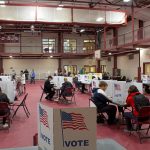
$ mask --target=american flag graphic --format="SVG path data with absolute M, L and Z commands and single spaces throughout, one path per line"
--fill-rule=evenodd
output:
M 69 129 L 78 130 L 76 129 L 81 130 L 87 130 L 87 129 L 86 125 L 84 121 L 84 116 L 83 118 L 82 114 L 72 113 L 61 112 L 62 122 L 62 128 L 65 129 Z
M 116 90 L 120 91 L 121 89 L 120 85 L 118 84 L 114 84 L 114 86 L 115 90 Z
M 46 111 L 39 106 L 40 120 L 41 123 L 43 123 L 43 125 L 49 128 L 48 123 L 48 116 Z

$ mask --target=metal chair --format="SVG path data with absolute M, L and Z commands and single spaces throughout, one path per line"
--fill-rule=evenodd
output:
M 6 118 L 6 122 L 8 123 L 8 128 L 9 130 L 11 121 L 10 116 L 10 111 L 9 104 L 5 102 L 0 102 L 0 111 L 5 113 L 2 115 L 0 115 L 0 120 L 3 120 L 1 119 Z
M 140 143 L 142 143 L 142 139 L 146 139 L 150 138 L 150 136 L 148 136 L 148 133 L 150 129 L 150 106 L 145 106 L 141 108 L 139 112 L 139 117 L 138 115 L 137 119 L 132 119 L 132 124 L 135 124 L 137 126 L 135 130 L 139 137 L 140 141 Z M 142 130 L 146 130 L 146 134 L 145 136 L 141 134 L 140 130 L 141 131 Z M 146 128 L 142 128 L 141 129 L 142 125 L 148 125 L 148 127 Z M 130 134 L 131 136 L 131 132 L 132 132 L 131 130 Z
M 99 117 L 100 118 L 106 120 L 107 120 L 104 114 L 103 115 L 103 111 L 102 113 L 98 108 L 97 111 L 97 122 Z M 97 107 L 94 101 L 93 97 L 92 96 L 89 100 L 89 108 L 90 106 L 90 101 L 94 103 L 96 107 Z
M 69 104 L 73 102 L 73 100 L 76 105 L 75 94 L 75 89 L 73 87 L 69 87 L 67 88 L 66 88 L 62 94 L 62 95 L 64 99 L 64 101 L 62 101 L 62 103 L 67 104 Z M 71 99 L 68 99 L 69 98 Z
M 20 104 L 14 104 L 11 106 L 15 107 L 16 106 L 17 107 L 12 117 L 13 118 L 14 118 L 16 114 L 20 107 L 24 107 L 23 108 L 27 117 L 29 118 L 30 113 L 26 105 L 26 101 L 28 94 L 28 92 L 24 97 Z
M 40 85 L 42 92 L 40 99 L 40 103 L 41 102 L 44 94 L 48 95 L 47 94 L 46 92 L 45 92 L 43 87 L 41 86 Z

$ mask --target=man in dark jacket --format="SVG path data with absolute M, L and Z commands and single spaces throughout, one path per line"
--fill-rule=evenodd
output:
M 66 96 L 71 96 L 66 94 L 70 94 L 68 93 L 67 93 L 66 89 L 69 88 L 73 88 L 73 84 L 72 86 L 71 82 L 68 81 L 67 78 L 64 78 L 64 83 L 62 84 L 60 96 L 59 97 L 63 96 L 64 99 L 66 99 Z
M 107 86 L 108 86 L 106 82 L 102 81 L 101 81 L 99 85 L 99 89 L 97 89 L 97 90 L 94 94 L 93 96 L 94 102 L 96 106 L 98 111 L 102 112 L 106 112 L 108 116 L 108 124 L 115 124 L 117 120 L 116 119 L 116 114 L 117 110 L 116 106 L 112 105 L 109 105 L 108 102 L 111 102 L 107 96 L 105 92 L 107 88 Z
M 44 92 L 47 93 L 48 93 L 46 97 L 44 98 L 48 100 L 52 100 L 52 99 L 55 93 L 54 84 L 51 83 L 52 78 L 53 80 L 52 76 L 48 76 L 48 78 L 45 82 L 44 87 Z
M 6 94 L 4 93 L 2 93 L 1 87 L 0 89 L 0 102 L 5 102 L 9 104 L 9 100 Z M 2 116 L 8 113 L 10 113 L 10 112 L 9 108 L 8 110 L 0 110 L 0 116 Z M 8 124 L 6 124 L 6 117 L 4 117 L 3 120 L 3 126 L 4 128 L 8 127 Z

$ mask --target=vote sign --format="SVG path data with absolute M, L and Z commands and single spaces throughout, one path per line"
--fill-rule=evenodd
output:
M 50 131 L 49 133 L 48 129 L 50 122 L 48 125 L 45 121 L 44 124 L 45 124 L 41 136 L 39 137 L 41 142 L 40 142 L 39 146 L 42 147 L 42 150 L 91 150 L 96 150 L 96 108 L 73 108 L 53 109 L 49 108 L 47 114 L 52 114 L 48 117 L 49 122 L 51 120 L 51 124 Z M 52 147 L 51 143 L 52 144 L 54 145 Z M 52 133 L 51 135 L 51 131 L 52 129 Z M 45 145 L 42 144 L 46 143 L 45 144 Z

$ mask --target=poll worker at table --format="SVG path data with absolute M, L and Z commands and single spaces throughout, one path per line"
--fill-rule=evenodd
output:
M 1 87 L 0 88 L 0 102 L 5 102 L 9 104 L 10 103 L 8 98 L 6 94 L 2 92 Z M 3 111 L 5 110 L 0 110 L 0 116 L 2 116 L 9 112 L 11 111 L 9 110 L 7 110 Z M 7 122 L 6 124 L 6 119 L 4 116 L 3 121 L 3 128 L 9 127 L 8 126 Z
M 102 81 L 99 84 L 99 89 L 97 89 L 93 95 L 93 99 L 95 104 L 97 108 L 100 112 L 106 112 L 108 116 L 108 120 L 107 121 L 109 125 L 114 124 L 118 123 L 117 122 L 116 115 L 117 110 L 116 106 L 108 104 L 108 103 L 112 102 L 111 101 L 107 96 L 105 92 L 108 86 L 108 84 L 106 82 Z
M 61 97 L 62 96 L 65 100 L 67 95 L 68 97 L 67 93 L 68 94 L 66 90 L 68 88 L 73 88 L 73 86 L 71 82 L 69 82 L 67 78 L 64 78 L 64 83 L 62 84 L 60 96 L 58 97 Z
M 44 86 L 44 92 L 47 93 L 47 97 L 46 95 L 45 99 L 49 100 L 53 100 L 52 99 L 55 93 L 54 84 L 51 82 L 53 78 L 51 77 L 53 76 L 48 76 L 48 79 L 45 81 Z
M 135 85 L 133 85 L 129 87 L 128 92 L 128 96 L 126 100 L 126 104 L 127 104 L 126 106 L 132 107 L 132 112 L 124 112 L 124 116 L 126 120 L 127 126 L 127 130 L 130 131 L 134 130 L 131 123 L 131 119 L 135 119 L 136 120 L 139 114 L 139 109 L 138 111 L 136 104 L 137 106 L 137 102 L 136 101 L 138 97 L 138 102 L 140 99 L 140 103 L 138 103 L 139 108 L 140 107 L 144 106 L 148 106 L 150 105 L 149 100 L 150 99 L 146 98 L 143 94 L 141 94 Z M 148 118 L 143 118 L 146 119 Z

